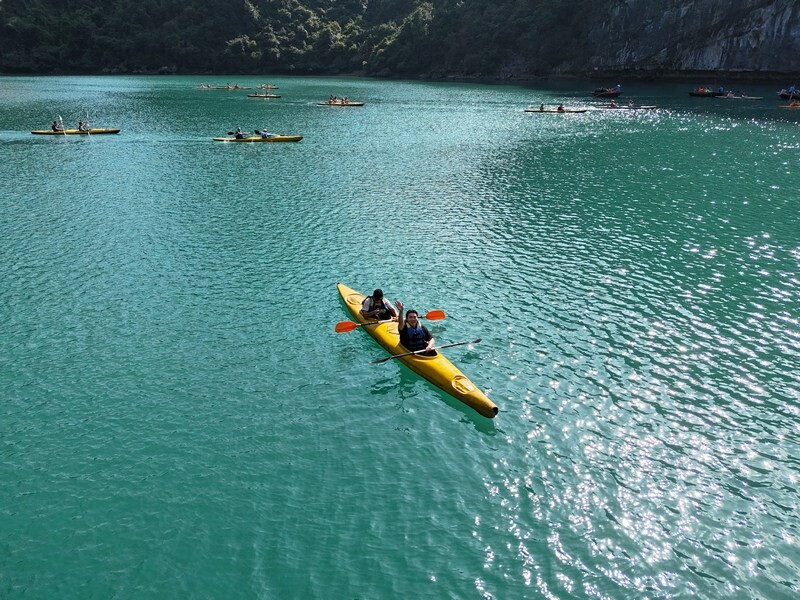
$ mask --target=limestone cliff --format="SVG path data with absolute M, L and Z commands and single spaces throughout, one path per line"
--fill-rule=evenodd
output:
M 724 71 L 732 73 L 755 74 L 760 72 L 781 73 L 800 73 L 800 0 L 619 0 L 612 2 L 597 0 L 589 33 L 589 46 L 593 51 L 586 64 L 563 64 L 558 67 L 562 72 L 587 70 L 596 72 L 633 71 L 663 75 L 669 73 Z

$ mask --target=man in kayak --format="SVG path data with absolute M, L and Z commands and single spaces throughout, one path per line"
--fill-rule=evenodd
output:
M 400 338 L 400 343 L 411 352 L 425 350 L 424 355 L 434 355 L 436 351 L 432 350 L 435 342 L 434 339 L 426 327 L 421 324 L 416 310 L 410 310 L 406 312 L 404 317 L 404 304 L 399 300 L 395 303 L 398 310 L 398 331 Z
M 360 311 L 363 316 L 368 319 L 385 320 L 394 320 L 397 316 L 397 312 L 393 306 L 385 299 L 381 289 L 375 289 L 372 296 L 367 296 L 364 300 Z
M 244 136 L 241 127 L 237 127 L 234 135 L 235 139 L 242 139 Z

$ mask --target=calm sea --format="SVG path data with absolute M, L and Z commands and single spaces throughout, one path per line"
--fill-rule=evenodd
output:
M 596 82 L 509 86 L 371 81 L 356 78 L 218 77 L 3 77 L 0 87 L 0 598 L 161 599 L 594 598 L 797 598 L 800 591 L 800 112 L 779 108 L 777 86 L 744 88 L 763 100 L 694 99 L 686 93 L 694 84 L 624 85 L 621 100 L 661 106 L 658 111 L 609 111 L 589 95 Z M 366 293 L 377 287 L 421 312 L 443 308 L 448 319 L 428 324 L 440 344 L 483 338 L 444 353 L 501 407 L 496 420 L 485 419 L 394 362 L 369 364 L 386 354 L 364 332 L 334 334 L 334 324 L 349 317 L 335 291 L 340 281 Z M 295 144 L 225 144 L 211 141 L 238 126 L 305 136 Z M 30 135 L 60 117 L 71 127 L 88 115 L 93 127 L 121 128 L 120 135 L 55 137 Z M 246 91 L 196 90 L 200 82 L 279 85 L 280 100 L 248 99 Z M 529 114 L 524 107 L 562 103 L 593 108 L 577 115 Z M 367 103 L 362 109 L 317 106 L 332 94 Z

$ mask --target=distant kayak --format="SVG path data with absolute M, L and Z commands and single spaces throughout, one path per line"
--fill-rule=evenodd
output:
M 252 89 L 251 87 L 229 86 L 217 86 L 219 87 L 215 87 L 212 89 L 223 90 L 248 90 Z
M 566 109 L 562 110 L 552 109 L 547 109 L 541 110 L 537 108 L 525 108 L 524 112 L 532 113 L 553 114 L 569 114 L 586 113 L 589 109 Z
M 256 98 L 280 98 L 281 96 L 277 94 L 272 94 L 268 93 L 264 94 L 259 94 L 255 93 L 253 94 L 248 94 L 247 97 Z
M 780 105 L 779 108 L 794 109 L 800 109 L 800 104 L 792 104 L 788 105 Z
M 272 135 L 267 137 L 255 136 L 239 138 L 231 137 L 225 137 L 213 138 L 213 141 L 226 142 L 248 142 L 252 143 L 269 142 L 298 142 L 303 139 L 303 136 Z
M 364 102 L 353 102 L 347 101 L 349 102 L 333 101 L 329 101 L 325 102 L 321 102 L 317 105 L 324 106 L 338 106 L 353 107 L 364 106 Z
M 600 108 L 604 109 L 613 110 L 654 110 L 659 107 L 656 105 L 644 105 L 638 106 L 622 105 L 617 106 L 601 106 Z
M 718 99 L 729 100 L 760 100 L 764 97 L 756 97 L 744 95 L 740 95 L 738 96 L 730 94 L 727 94 L 719 96 L 714 96 Z
M 115 134 L 119 133 L 120 129 L 91 129 L 87 130 L 69 129 L 59 131 L 47 130 L 35 130 L 31 131 L 32 134 L 41 135 L 88 135 L 111 134 Z

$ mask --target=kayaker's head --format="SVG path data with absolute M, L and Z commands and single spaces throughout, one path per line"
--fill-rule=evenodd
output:
M 381 289 L 375 289 L 372 296 L 374 300 L 379 300 L 383 299 L 383 293 Z
M 406 312 L 406 321 L 408 321 L 411 326 L 415 326 L 418 321 L 418 312 L 415 310 L 411 309 Z

